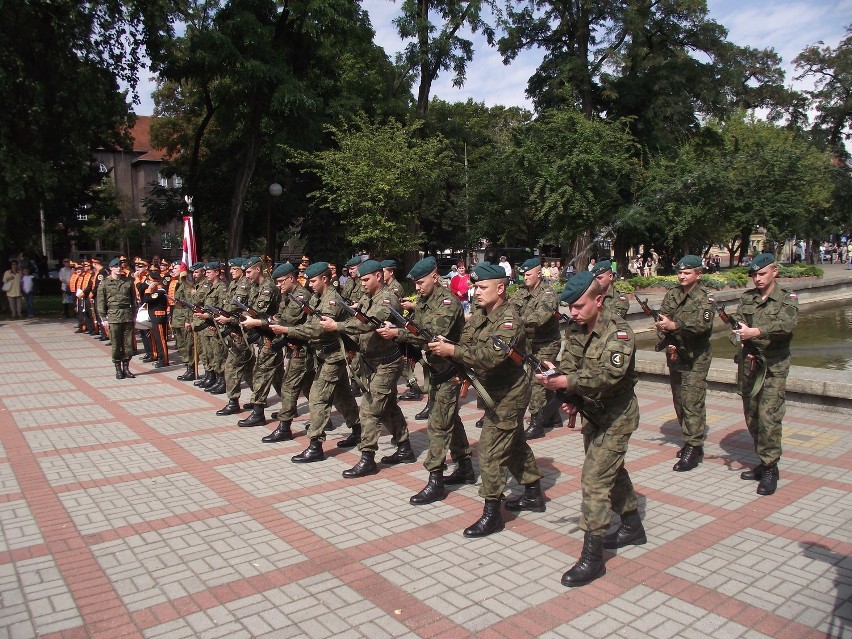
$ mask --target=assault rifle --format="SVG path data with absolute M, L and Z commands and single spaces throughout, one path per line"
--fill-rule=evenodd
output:
M 758 375 L 751 391 L 751 397 L 755 396 L 762 388 L 765 381 L 766 366 L 765 360 L 751 340 L 740 341 L 741 350 L 737 357 L 738 369 L 738 392 L 741 396 L 744 391 L 745 376 Z M 724 305 L 717 305 L 712 299 L 713 309 L 723 321 L 731 326 L 734 331 L 742 329 L 743 325 L 734 317 L 726 313 Z
M 667 350 L 668 346 L 674 346 L 677 356 L 682 362 L 688 366 L 692 364 L 692 358 L 685 349 L 678 339 L 672 333 L 664 333 L 661 340 L 655 345 L 654 350 L 658 352 Z M 659 322 L 660 313 L 654 310 L 649 306 L 647 297 L 643 302 L 638 295 L 634 293 L 634 296 L 645 314 L 651 316 L 655 322 Z
M 246 333 L 246 341 L 250 344 L 254 344 L 264 337 L 270 340 L 275 340 L 279 337 L 269 328 L 251 328 Z M 266 313 L 260 312 L 253 309 L 236 298 L 231 302 L 238 308 L 242 310 L 241 316 L 244 315 L 253 318 L 267 321 L 271 320 L 271 316 Z M 276 351 L 284 347 L 283 343 Z
M 456 343 L 444 338 L 441 341 L 435 333 L 428 329 L 420 326 L 411 319 L 406 317 L 391 307 L 389 310 L 392 318 L 399 327 L 403 328 L 413 335 L 421 337 L 428 342 L 443 341 L 454 344 Z M 463 384 L 468 383 L 476 389 L 479 396 L 489 409 L 493 409 L 495 405 L 493 400 L 487 392 L 476 375 L 468 368 L 455 362 L 451 362 L 451 365 L 454 370 L 454 376 L 459 378 Z
M 288 293 L 288 297 L 301 308 L 302 312 L 308 316 L 312 316 L 318 319 L 326 316 L 292 293 Z M 343 333 L 339 333 L 339 336 L 342 341 L 348 359 L 350 363 L 355 355 L 360 353 L 360 348 L 356 342 L 349 336 Z
M 195 304 L 184 299 L 170 296 L 166 293 L 165 297 L 174 303 L 190 310 L 191 312 L 200 314 L 208 312 L 202 305 Z M 193 332 L 200 332 L 207 328 L 214 328 L 215 324 L 212 319 L 204 319 L 201 324 L 193 327 Z
M 574 407 L 574 411 L 569 413 L 568 428 L 574 428 L 576 423 L 576 414 L 580 413 L 587 417 L 596 410 L 601 410 L 605 406 L 600 402 L 562 389 L 555 391 L 554 395 L 539 412 L 540 422 L 545 424 L 550 423 L 562 403 L 566 403 Z M 559 369 L 546 367 L 543 362 L 531 354 L 525 354 L 512 344 L 507 342 L 498 336 L 492 334 L 491 338 L 495 346 L 503 350 L 512 361 L 520 366 L 529 365 L 534 373 L 547 377 L 564 374 Z
M 369 326 L 373 329 L 381 328 L 382 324 L 378 319 L 367 315 L 362 311 L 352 307 L 348 304 L 345 303 L 342 308 L 352 317 Z

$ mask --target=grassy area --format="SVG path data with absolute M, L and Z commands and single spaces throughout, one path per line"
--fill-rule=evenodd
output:
M 61 318 L 63 310 L 62 303 L 62 295 L 36 295 L 34 298 L 34 312 L 37 317 L 46 318 Z M 10 315 L 8 308 L 3 311 L 3 317 L 9 317 Z M 26 306 L 22 299 L 22 313 L 26 315 Z

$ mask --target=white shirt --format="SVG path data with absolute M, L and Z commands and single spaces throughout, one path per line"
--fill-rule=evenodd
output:
M 511 278 L 512 274 L 512 268 L 511 264 L 507 261 L 502 261 L 499 263 L 506 273 L 507 277 Z

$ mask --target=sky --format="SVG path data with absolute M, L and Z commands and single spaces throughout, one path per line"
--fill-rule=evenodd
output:
M 812 82 L 794 82 L 795 71 L 791 61 L 806 47 L 822 40 L 826 46 L 836 47 L 845 34 L 845 26 L 852 23 L 852 0 L 707 0 L 710 18 L 728 28 L 730 41 L 738 45 L 759 48 L 772 48 L 781 56 L 787 85 L 799 89 L 812 87 Z M 480 34 L 469 35 L 474 41 L 474 59 L 468 66 L 467 77 L 463 88 L 453 87 L 450 72 L 438 77 L 434 83 L 431 95 L 449 102 L 465 101 L 469 98 L 487 105 L 522 106 L 533 109 L 525 94 L 527 81 L 541 61 L 543 53 L 539 51 L 524 51 L 508 66 L 503 65 L 501 57 L 495 48 L 490 48 Z M 376 33 L 376 41 L 391 57 L 404 46 L 391 22 L 399 11 L 399 3 L 392 0 L 362 0 L 362 6 L 367 10 Z M 149 95 L 155 83 L 144 75 L 139 90 L 142 103 L 135 108 L 136 113 L 144 115 L 153 113 L 153 102 Z

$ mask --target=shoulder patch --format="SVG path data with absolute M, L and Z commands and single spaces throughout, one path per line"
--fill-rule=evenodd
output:
M 610 359 L 612 365 L 619 368 L 623 365 L 624 361 L 624 355 L 619 352 L 612 352 Z
M 617 331 L 616 335 L 617 339 L 622 340 L 628 340 L 629 338 L 629 334 L 625 331 Z
M 103 275 L 98 275 L 98 280 L 101 281 L 105 278 L 104 277 Z
M 502 326 L 504 329 L 513 329 L 514 327 L 514 323 L 510 321 L 507 321 L 503 323 Z
M 389 299 L 386 298 L 382 300 L 382 305 L 390 305 L 390 303 L 391 303 Z
M 443 305 L 451 305 L 452 303 L 453 302 L 449 299 L 444 299 L 442 302 Z
M 332 299 L 333 300 L 329 300 L 328 302 L 330 306 L 334 306 L 336 305 L 336 301 Z
M 625 296 L 623 295 L 619 295 L 619 300 L 622 301 L 627 301 Z
M 703 312 L 703 318 L 705 322 L 707 322 L 711 320 L 711 313 L 709 309 L 705 309 Z
M 787 294 L 790 299 L 798 299 L 798 297 L 796 293 L 794 292 L 791 292 Z

